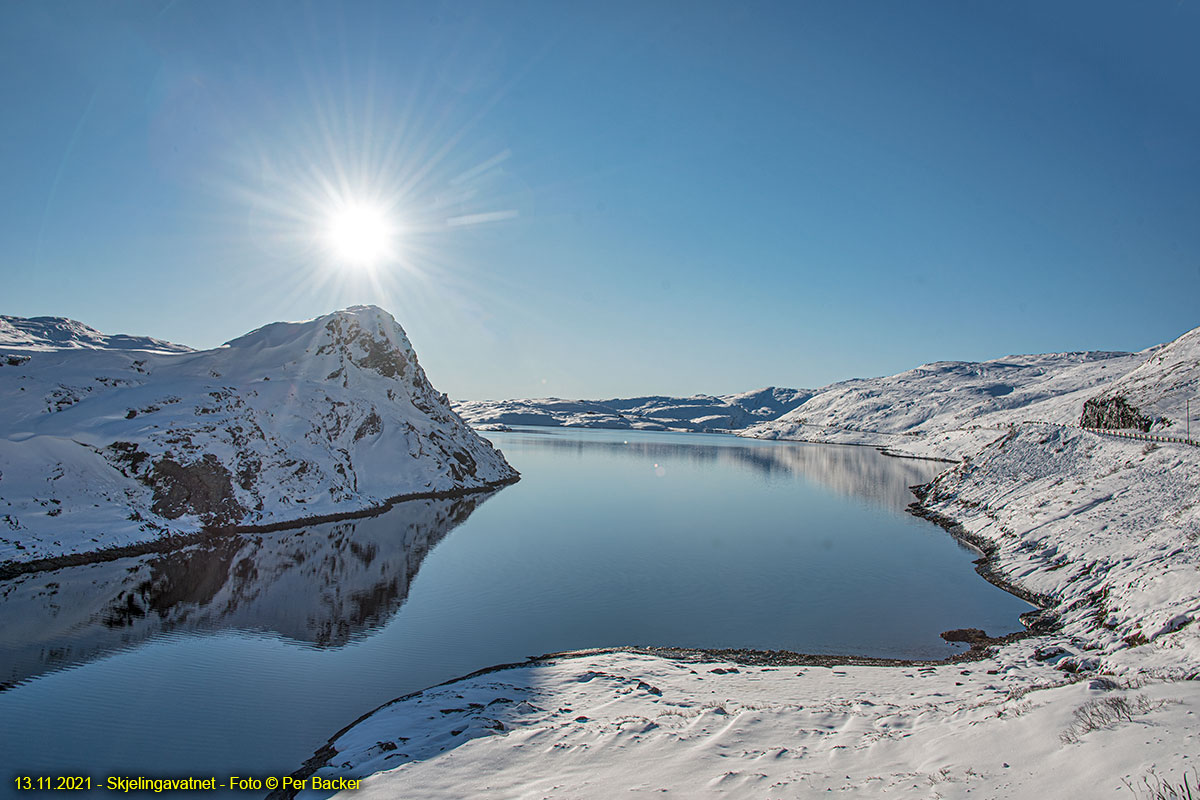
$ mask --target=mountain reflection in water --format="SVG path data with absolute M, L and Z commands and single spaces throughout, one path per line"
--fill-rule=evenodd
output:
M 238 630 L 273 633 L 317 648 L 340 647 L 386 623 L 404 603 L 421 563 L 430 550 L 494 493 L 480 493 L 454 499 L 403 501 L 379 516 L 273 533 L 224 537 L 171 552 L 114 560 L 19 576 L 0 583 L 0 609 L 6 622 L 0 631 L 0 687 L 9 687 L 40 674 L 84 662 L 168 632 Z
M 629 441 L 595 438 L 581 438 L 579 429 L 518 428 L 496 441 L 509 449 L 524 436 L 535 436 L 537 448 L 576 451 L 582 458 L 585 450 L 600 450 L 613 455 L 656 460 L 680 460 L 703 466 L 714 465 L 752 470 L 768 478 L 800 477 L 827 487 L 840 494 L 894 509 L 904 509 L 915 499 L 908 487 L 928 482 L 932 476 L 949 465 L 927 460 L 896 457 L 881 457 L 877 448 L 852 445 L 811 445 L 804 443 L 775 443 L 724 435 L 684 434 L 662 434 L 659 440 L 631 437 Z M 677 444 L 667 440 L 668 436 L 685 437 Z

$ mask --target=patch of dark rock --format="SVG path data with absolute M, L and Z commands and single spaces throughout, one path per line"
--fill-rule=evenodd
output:
M 1038 647 L 1033 654 L 1033 658 L 1038 661 L 1047 661 L 1057 657 L 1069 655 L 1069 651 L 1059 646 Z
M 1152 419 L 1141 414 L 1138 408 L 1129 404 L 1124 396 L 1117 395 L 1109 397 L 1097 397 L 1086 400 L 1080 420 L 1080 427 L 1111 430 L 1132 429 L 1149 432 L 1153 423 Z
M 246 491 L 252 490 L 261 471 L 262 467 L 262 463 L 261 459 L 248 459 L 240 465 L 238 473 L 238 485 Z
M 142 450 L 135 443 L 123 441 L 116 441 L 109 445 L 106 449 L 112 453 L 112 460 L 116 462 L 125 476 L 136 476 L 140 471 L 140 467 L 146 459 L 150 458 L 150 454 Z
M 385 377 L 403 378 L 407 370 L 408 363 L 403 353 L 390 342 L 382 342 L 364 330 L 356 320 L 345 320 L 336 317 L 327 323 L 326 328 L 335 340 L 322 346 L 316 351 L 317 355 L 333 352 L 335 348 L 341 351 L 342 355 L 357 366 L 377 372 Z M 356 355 L 355 349 L 362 353 Z
M 948 642 L 960 642 L 972 645 L 991 642 L 992 638 L 987 635 L 982 629 L 974 628 L 964 628 L 945 631 L 940 634 L 941 638 Z
M 383 423 L 381 417 L 373 408 L 370 413 L 358 427 L 354 434 L 353 440 L 357 442 L 369 436 L 381 433 L 383 429 Z
M 458 463 L 457 465 L 453 463 L 449 464 L 451 472 L 455 479 L 460 481 L 467 477 L 475 477 L 477 472 L 477 466 L 476 462 L 468 453 L 461 451 L 455 451 L 450 454 Z
M 204 454 L 200 459 L 185 465 L 167 457 L 155 463 L 148 480 L 154 490 L 153 512 L 168 519 L 176 519 L 186 514 L 196 514 L 207 526 L 226 526 L 235 524 L 246 514 L 246 509 L 237 501 L 232 484 L 232 476 L 213 454 Z

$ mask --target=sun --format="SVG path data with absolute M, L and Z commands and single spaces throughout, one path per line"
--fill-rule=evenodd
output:
M 390 257 L 395 235 L 393 224 L 382 208 L 362 204 L 348 204 L 330 216 L 325 233 L 325 241 L 332 255 L 344 264 L 361 268 L 373 267 Z

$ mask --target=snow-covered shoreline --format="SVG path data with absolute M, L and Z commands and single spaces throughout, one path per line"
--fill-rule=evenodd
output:
M 404 494 L 384 499 L 379 505 L 349 511 L 306 517 L 260 525 L 234 526 L 219 528 L 207 528 L 189 533 L 181 533 L 123 545 L 115 545 L 101 549 L 57 555 L 29 561 L 9 561 L 0 563 L 0 581 L 22 574 L 55 570 L 65 567 L 110 561 L 154 553 L 171 552 L 195 543 L 244 534 L 267 533 L 292 530 L 328 523 L 370 518 L 384 514 L 400 503 L 424 500 L 450 500 L 470 495 L 494 492 L 518 481 L 520 477 L 511 477 L 481 486 L 430 492 Z
M 830 790 L 869 796 L 936 797 L 1125 796 L 1143 780 L 1181 780 L 1200 747 L 1200 680 L 1200 638 L 1191 620 L 1200 613 L 1200 573 L 1192 544 L 1200 534 L 1200 450 L 1184 445 L 1153 446 L 1059 427 L 1024 425 L 1013 429 L 938 477 L 927 489 L 922 506 L 988 546 L 990 565 L 1002 579 L 1050 600 L 1058 629 L 997 647 L 979 661 L 933 665 L 794 667 L 660 657 L 631 651 L 560 657 L 476 675 L 394 701 L 340 732 L 309 765 L 319 775 L 365 777 L 356 797 L 393 796 L 398 790 L 420 797 L 599 797 L 665 793 L 679 796 L 792 797 Z

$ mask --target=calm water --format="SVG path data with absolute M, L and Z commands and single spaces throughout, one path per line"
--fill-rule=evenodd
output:
M 225 540 L 179 551 L 25 576 L 0 585 L 0 748 L 12 774 L 165 775 L 287 774 L 344 724 L 393 697 L 496 663 L 559 650 L 621 644 L 740 647 L 903 657 L 941 657 L 954 651 L 937 636 L 949 628 L 980 627 L 995 635 L 1015 631 L 1026 604 L 983 581 L 972 571 L 972 556 L 939 528 L 903 513 L 911 485 L 929 480 L 941 465 L 885 457 L 868 448 L 748 441 L 725 436 L 532 429 L 489 436 L 523 474 L 522 482 L 495 493 L 456 500 L 408 502 L 377 518 Z

